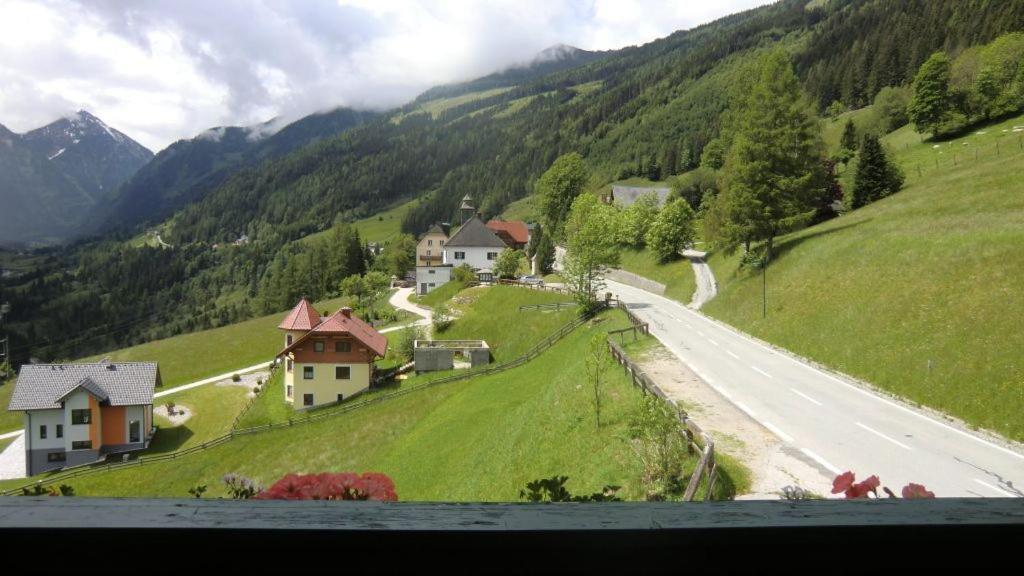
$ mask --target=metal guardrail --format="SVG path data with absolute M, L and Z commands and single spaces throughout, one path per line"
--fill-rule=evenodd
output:
M 626 312 L 633 325 L 628 328 L 610 331 L 607 341 L 611 355 L 622 366 L 634 385 L 646 393 L 651 393 L 670 405 L 676 412 L 680 425 L 680 431 L 684 436 L 691 454 L 695 451 L 701 454 L 684 492 L 683 500 L 689 502 L 693 500 L 703 477 L 707 480 L 704 501 L 710 500 L 717 477 L 717 468 L 713 439 L 705 432 L 655 383 L 651 380 L 641 368 L 634 363 L 620 346 L 613 341 L 612 335 L 619 334 L 621 338 L 624 333 L 633 332 L 634 340 L 638 337 L 638 333 L 649 334 L 649 326 L 631 311 L 626 304 L 616 299 L 614 303 L 616 307 Z
M 229 433 L 190 448 L 160 455 L 139 457 L 129 461 L 100 464 L 92 463 L 66 469 L 54 475 L 0 493 L 3 497 L 21 494 L 23 489 L 30 488 L 38 484 L 53 484 L 84 475 L 173 460 L 232 441 L 235 437 L 253 434 L 315 422 L 404 396 L 434 386 L 481 376 L 490 375 L 523 365 L 538 356 L 568 334 L 588 321 L 606 306 L 601 307 L 566 324 L 539 342 L 515 359 L 478 370 L 466 370 L 461 373 L 424 382 L 411 387 L 350 404 L 344 403 L 283 422 L 272 423 L 241 429 L 232 428 Z

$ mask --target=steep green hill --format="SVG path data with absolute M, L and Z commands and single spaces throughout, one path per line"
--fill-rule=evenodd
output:
M 1024 310 L 1024 294 L 1020 283 L 1024 275 L 1024 132 L 1024 116 L 976 129 L 970 134 L 944 143 L 926 142 L 908 126 L 883 138 L 908 176 L 902 192 L 836 219 L 782 238 L 777 259 L 767 268 L 768 318 L 761 319 L 761 275 L 738 269 L 739 256 L 712 255 L 710 262 L 719 283 L 719 296 L 705 306 L 705 312 L 764 339 L 910 399 L 1019 440 L 1024 439 L 1024 361 L 1024 334 L 1017 311 Z

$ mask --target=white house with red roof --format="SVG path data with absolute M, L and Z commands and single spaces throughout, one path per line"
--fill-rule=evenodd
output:
M 352 314 L 351 308 L 342 308 L 331 316 L 321 317 L 306 299 L 302 299 L 277 328 L 285 332 L 285 347 L 276 357 L 283 359 L 285 370 L 285 400 L 299 409 L 308 408 L 342 401 L 367 390 L 373 376 L 375 359 L 385 357 L 388 343 L 386 338 L 367 323 Z

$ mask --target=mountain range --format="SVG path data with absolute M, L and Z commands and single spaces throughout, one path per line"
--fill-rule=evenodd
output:
M 86 225 L 94 209 L 101 204 L 126 180 L 154 156 L 151 151 L 86 111 L 79 112 L 23 134 L 17 134 L 0 125 L 0 207 L 0 243 L 32 244 L 64 240 L 74 235 Z

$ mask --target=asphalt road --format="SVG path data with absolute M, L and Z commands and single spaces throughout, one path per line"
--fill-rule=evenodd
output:
M 1024 497 L 1024 455 L 951 424 L 939 420 L 772 349 L 667 298 L 609 280 L 607 287 L 649 324 L 653 335 L 722 395 L 830 476 L 849 470 L 855 472 L 859 481 L 873 474 L 897 494 L 909 481 L 924 485 L 938 496 Z

